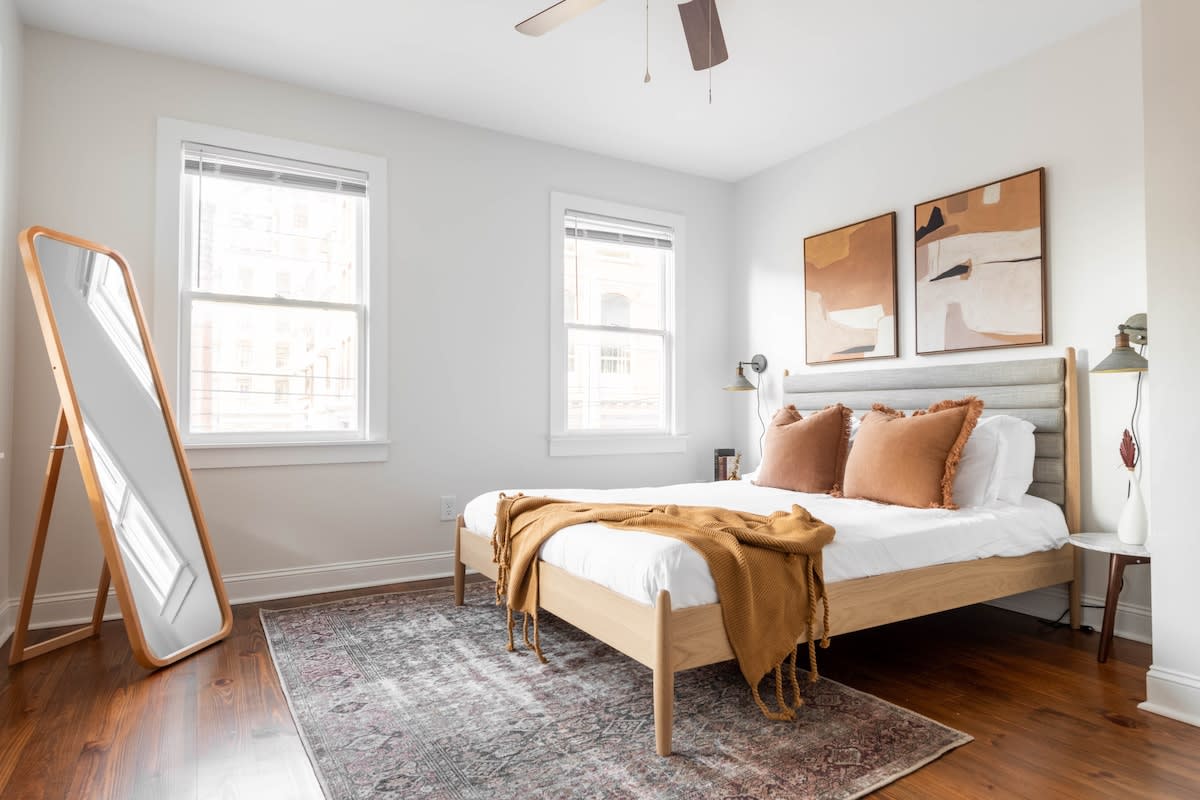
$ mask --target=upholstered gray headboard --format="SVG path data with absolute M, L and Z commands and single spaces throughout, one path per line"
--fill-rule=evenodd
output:
M 1036 453 L 1034 480 L 1029 493 L 1062 505 L 1071 531 L 1078 531 L 1079 507 L 1079 433 L 1077 383 L 1074 348 L 1068 348 L 1066 356 L 997 362 L 842 372 L 809 371 L 783 378 L 783 403 L 794 404 L 801 413 L 818 410 L 839 401 L 860 416 L 878 402 L 905 412 L 927 407 L 944 399 L 975 395 L 985 401 L 984 415 L 1007 414 L 1026 419 L 1035 425 Z

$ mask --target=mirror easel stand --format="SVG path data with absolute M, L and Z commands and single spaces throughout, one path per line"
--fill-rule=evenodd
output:
M 12 666 L 60 648 L 100 634 L 111 578 L 107 560 L 103 560 L 97 592 L 90 624 L 27 647 L 26 643 L 52 510 L 65 451 L 73 445 L 68 444 L 68 424 L 65 410 L 60 407 L 51 446 L 48 465 L 15 628 L 12 639 L 9 663 Z

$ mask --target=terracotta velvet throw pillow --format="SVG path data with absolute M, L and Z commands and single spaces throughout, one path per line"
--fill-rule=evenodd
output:
M 852 411 L 837 403 L 804 419 L 793 404 L 781 409 L 775 415 L 766 433 L 762 463 L 754 481 L 755 485 L 813 493 L 829 493 L 839 490 L 846 463 Z
M 956 508 L 953 497 L 954 478 L 963 449 L 983 410 L 984 402 L 973 396 L 955 401 L 944 401 L 906 418 L 902 413 L 878 404 L 863 417 L 847 462 L 843 485 L 844 496 L 918 508 Z

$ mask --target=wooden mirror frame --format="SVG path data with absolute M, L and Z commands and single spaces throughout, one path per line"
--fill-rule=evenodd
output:
M 153 348 L 141 303 L 127 263 L 118 252 L 93 242 L 36 225 L 22 231 L 17 239 L 61 403 L 22 594 L 9 663 L 13 665 L 99 633 L 111 577 L 134 657 L 146 669 L 156 669 L 172 663 L 227 637 L 232 628 L 232 613 L 173 414 Z M 40 236 L 109 256 L 121 271 L 191 512 L 223 622 L 217 633 L 160 659 L 150 651 L 105 503 L 82 416 L 35 245 Z M 65 448 L 73 448 L 105 556 L 91 624 L 29 647 L 25 646 L 54 498 Z M 73 445 L 67 445 L 68 432 Z

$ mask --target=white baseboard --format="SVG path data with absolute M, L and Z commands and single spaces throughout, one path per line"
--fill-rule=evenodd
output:
M 18 599 L 11 599 L 3 602 L 0 606 L 0 646 L 8 641 L 14 630 L 15 626 L 16 614 L 19 603 Z
M 453 574 L 453 551 L 440 552 L 367 560 L 253 572 L 226 576 L 225 583 L 230 602 L 234 604 L 257 602 L 324 592 L 346 590 L 395 583 L 446 577 Z
M 226 575 L 224 580 L 230 603 L 238 604 L 448 576 L 452 574 L 453 552 L 442 552 L 260 571 Z M 78 591 L 40 594 L 36 597 L 31 617 L 31 630 L 85 624 L 91 620 L 95 591 Z M 6 641 L 12 632 L 19 600 L 15 598 L 0 608 L 0 644 Z M 121 618 L 114 593 L 110 589 L 105 620 Z
M 1153 665 L 1147 673 L 1147 700 L 1139 705 L 1139 709 L 1181 721 L 1200 728 L 1200 677 Z
M 1058 586 L 1040 589 L 992 601 L 989 605 L 1045 619 L 1057 619 L 1069 605 L 1066 587 Z M 1115 636 L 1148 644 L 1152 642 L 1152 624 L 1151 611 L 1149 607 L 1119 602 L 1114 627 Z M 1083 623 L 1099 631 L 1102 626 L 1103 611 L 1099 608 L 1083 608 Z M 1085 594 L 1081 599 L 1085 605 L 1104 606 L 1104 598 Z

